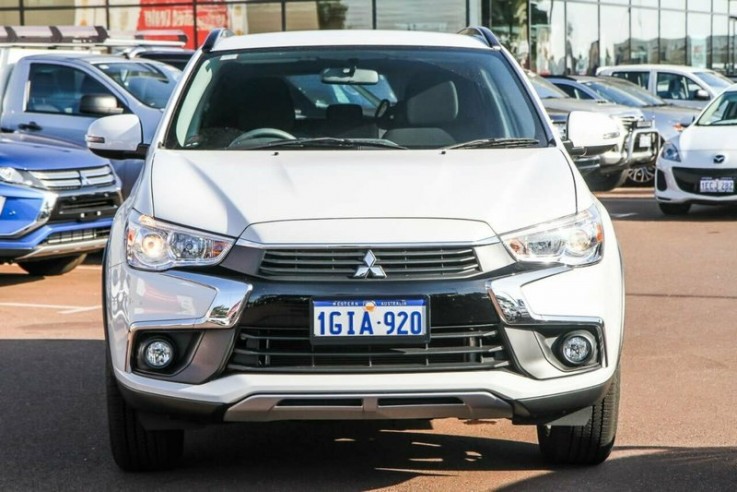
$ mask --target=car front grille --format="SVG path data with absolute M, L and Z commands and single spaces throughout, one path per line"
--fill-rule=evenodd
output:
M 258 273 L 263 277 L 276 279 L 323 280 L 345 279 L 355 277 L 363 268 L 374 267 L 364 272 L 363 278 L 384 278 L 381 273 L 385 274 L 386 279 L 467 278 L 480 273 L 481 269 L 473 247 L 461 247 L 459 248 L 370 248 L 354 249 L 278 249 L 265 251 Z
M 85 187 L 95 187 L 108 186 L 115 183 L 115 176 L 112 170 L 109 166 L 100 166 L 102 167 L 80 169 L 64 170 L 30 171 L 30 174 L 41 182 L 44 187 L 49 190 L 54 190 L 77 189 Z
M 737 169 L 703 169 L 691 168 L 673 167 L 673 174 L 679 188 L 685 192 L 707 196 L 733 196 L 737 193 L 701 193 L 700 188 L 700 181 L 704 178 L 731 178 L 737 181 Z
M 93 229 L 87 229 L 61 232 L 51 233 L 42 244 L 53 246 L 54 245 L 60 245 L 100 239 L 105 239 L 109 237 L 110 228 L 95 228 Z
M 56 221 L 65 221 L 72 220 L 79 221 L 92 220 L 112 217 L 116 213 L 121 201 L 118 193 L 97 193 L 99 194 L 65 196 L 59 197 L 49 220 Z
M 627 133 L 629 133 L 635 126 L 638 119 L 636 116 L 619 116 L 619 118 Z
M 500 323 L 487 297 L 483 293 L 472 296 L 453 294 L 432 297 L 430 337 L 429 342 L 360 344 L 348 341 L 340 344 L 312 345 L 310 338 L 310 299 L 302 297 L 262 297 L 251 302 L 244 312 L 238 326 L 235 345 L 227 366 L 229 372 L 335 373 L 396 372 L 423 372 L 447 370 L 492 370 L 513 367 L 500 327 Z M 465 320 L 464 325 L 453 321 Z

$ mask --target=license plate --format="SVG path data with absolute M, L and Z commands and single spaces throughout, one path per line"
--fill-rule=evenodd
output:
M 707 178 L 702 178 L 700 182 L 700 193 L 734 193 L 734 179 L 732 178 L 717 179 Z
M 312 323 L 311 338 L 313 343 L 335 343 L 420 342 L 429 340 L 428 321 L 428 300 L 424 298 L 407 298 L 403 299 L 344 299 L 312 300 Z
M 643 148 L 648 148 L 652 146 L 652 139 L 651 135 L 647 134 L 643 134 L 645 135 L 640 135 L 639 140 L 639 146 Z

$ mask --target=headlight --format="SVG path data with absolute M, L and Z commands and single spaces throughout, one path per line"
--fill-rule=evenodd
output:
M 4 183 L 43 188 L 43 185 L 29 173 L 10 167 L 0 167 L 0 182 L 6 182 Z
M 126 247 L 128 263 L 132 266 L 143 269 L 160 271 L 179 266 L 204 266 L 217 264 L 223 259 L 234 243 L 232 239 L 204 233 L 161 222 L 151 217 L 133 212 L 128 221 L 126 232 Z
M 587 265 L 596 262 L 601 258 L 604 242 L 603 223 L 595 205 L 586 210 L 575 215 L 504 235 L 502 241 L 515 259 L 520 262 L 549 263 L 556 263 L 573 266 Z
M 669 142 L 663 146 L 661 153 L 661 157 L 664 159 L 677 162 L 681 161 L 679 153 L 677 147 L 673 143 Z

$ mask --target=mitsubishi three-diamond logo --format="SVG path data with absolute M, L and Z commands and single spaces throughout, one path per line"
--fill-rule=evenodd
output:
M 353 276 L 353 278 L 385 278 L 386 274 L 381 266 L 376 265 L 377 258 L 370 249 L 363 258 L 364 265 L 359 266 Z

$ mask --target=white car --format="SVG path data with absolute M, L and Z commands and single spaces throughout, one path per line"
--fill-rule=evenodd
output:
M 737 83 L 726 90 L 704 109 L 697 119 L 679 135 L 665 144 L 657 161 L 655 195 L 662 212 L 669 215 L 680 215 L 688 213 L 692 204 L 709 204 L 716 205 L 737 203 L 737 196 L 735 192 L 735 182 L 737 178 Z
M 670 103 L 675 105 L 700 109 L 704 107 L 726 88 L 732 84 L 731 80 L 718 72 L 704 68 L 678 65 L 644 64 L 637 64 L 633 65 L 621 65 L 609 67 L 602 67 L 597 70 L 596 75 L 612 76 L 624 79 L 637 84 Z
M 607 459 L 616 437 L 624 297 L 621 257 L 610 217 L 586 186 L 519 66 L 488 29 L 476 28 L 465 35 L 395 31 L 288 32 L 229 37 L 213 31 L 188 67 L 147 153 L 142 146 L 141 127 L 135 115 L 117 115 L 96 121 L 87 132 L 88 145 L 99 155 L 147 156 L 138 186 L 116 215 L 104 263 L 104 319 L 108 350 L 107 379 L 108 417 L 113 456 L 123 470 L 171 467 L 182 452 L 184 429 L 192 423 L 291 420 L 481 418 L 507 418 L 518 424 L 537 425 L 541 451 L 550 462 L 592 465 Z M 608 151 L 618 123 L 604 115 L 573 112 L 566 134 L 583 151 Z

